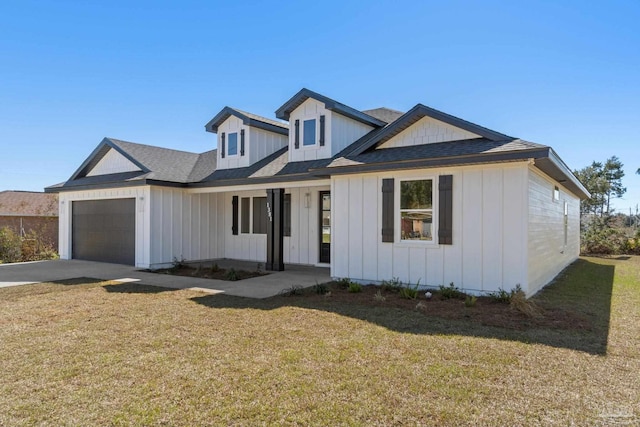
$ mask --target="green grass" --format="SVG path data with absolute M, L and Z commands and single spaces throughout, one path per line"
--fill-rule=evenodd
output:
M 569 311 L 591 320 L 591 327 L 582 330 L 536 329 L 514 330 L 430 317 L 419 311 L 332 302 L 330 298 L 318 303 L 302 297 L 277 297 L 266 300 L 254 300 L 182 290 L 176 291 L 136 285 L 83 280 L 0 289 L 0 425 L 250 425 L 273 424 L 325 425 L 612 425 L 632 425 L 640 423 L 640 350 L 640 257 L 623 260 L 583 258 L 566 271 L 560 280 L 543 291 L 534 301 L 548 310 Z

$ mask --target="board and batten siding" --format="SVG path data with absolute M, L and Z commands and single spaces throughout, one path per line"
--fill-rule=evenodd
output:
M 252 127 L 247 127 L 246 144 L 246 155 L 248 155 L 250 160 L 250 164 L 253 164 L 261 160 L 282 148 L 287 146 L 288 142 L 288 136 Z
M 141 186 L 137 187 L 131 187 L 65 192 L 59 193 L 59 254 L 61 259 L 72 259 L 72 202 L 79 201 L 133 198 L 136 200 L 135 237 L 135 266 L 141 268 L 149 268 L 151 247 L 150 238 L 151 233 L 150 226 L 150 196 L 151 190 L 149 186 Z
M 257 128 L 250 126 L 244 125 L 242 120 L 234 116 L 229 116 L 219 127 L 217 133 L 218 148 L 217 155 L 217 165 L 216 169 L 229 169 L 250 166 L 280 149 L 287 146 L 288 140 L 287 136 Z M 223 159 L 221 149 L 223 132 L 225 135 L 225 143 L 228 143 L 228 135 L 231 133 L 238 133 L 237 140 L 238 148 L 237 155 L 229 156 L 228 151 L 225 146 L 225 156 Z M 245 150 L 244 155 L 241 155 L 241 131 L 244 130 L 245 136 Z
M 214 193 L 204 193 L 192 194 L 180 189 L 157 187 L 151 187 L 151 250 L 150 267 L 157 268 L 169 266 L 175 259 L 192 261 L 218 258 L 219 251 L 218 232 L 220 218 L 217 213 L 221 195 Z
M 333 277 L 345 277 L 364 282 L 379 282 L 396 278 L 406 283 L 435 287 L 453 282 L 455 286 L 470 292 L 490 292 L 503 288 L 508 290 L 520 283 L 524 288 L 527 283 L 527 197 L 528 171 L 527 162 L 479 167 L 464 167 L 339 176 L 332 179 L 332 206 L 333 232 L 331 273 Z M 436 243 L 399 242 L 399 182 L 403 179 L 434 179 L 434 235 L 437 242 L 438 205 L 437 182 L 439 175 L 453 175 L 453 241 L 451 245 L 440 245 Z M 382 218 L 382 182 L 383 178 L 395 178 L 395 242 L 383 243 L 381 238 Z
M 311 98 L 309 98 L 291 112 L 289 119 L 289 162 L 326 159 L 331 157 L 373 129 L 374 128 L 326 109 L 323 103 Z M 304 120 L 316 119 L 316 145 L 304 146 L 303 141 Z M 325 118 L 325 142 L 324 146 L 319 145 L 320 129 L 320 118 L 323 114 Z M 296 132 L 295 121 L 299 119 L 299 148 L 295 149 Z
M 87 174 L 87 176 L 93 176 L 126 172 L 139 171 L 141 169 L 121 154 L 112 148 L 111 148 L 104 156 Z
M 429 117 L 423 117 L 419 121 L 381 145 L 379 149 L 419 145 L 434 143 L 479 138 L 479 135 L 470 132 Z
M 528 277 L 529 287 L 526 295 L 531 295 L 548 283 L 569 264 L 578 258 L 580 249 L 580 199 L 568 191 L 558 183 L 532 168 L 528 172 L 528 196 L 529 200 L 528 223 Z M 568 203 L 568 214 L 567 243 L 565 246 L 564 229 L 564 202 Z M 553 200 L 554 186 L 559 187 L 559 200 Z

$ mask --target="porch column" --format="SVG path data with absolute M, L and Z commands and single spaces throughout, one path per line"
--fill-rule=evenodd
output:
M 266 269 L 273 271 L 284 271 L 283 252 L 284 220 L 283 214 L 284 206 L 284 198 L 285 190 L 281 188 L 277 189 L 267 189 L 267 214 L 268 218 L 267 229 L 267 256 Z

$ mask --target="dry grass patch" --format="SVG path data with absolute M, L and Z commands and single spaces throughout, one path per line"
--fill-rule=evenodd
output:
M 73 284 L 43 284 L 0 289 L 0 425 L 218 425 L 222 424 L 383 425 L 397 424 L 460 425 L 546 425 L 550 424 L 607 425 L 617 422 L 637 423 L 640 418 L 638 385 L 640 330 L 639 257 L 625 261 L 589 259 L 578 262 L 561 281 L 543 292 L 536 302 L 546 309 L 571 309 L 595 320 L 591 329 L 560 330 L 545 326 L 517 329 L 483 325 L 468 319 L 433 318 L 413 309 L 355 304 L 329 298 L 277 297 L 266 300 L 254 300 L 182 290 L 172 291 L 138 285 L 82 280 Z

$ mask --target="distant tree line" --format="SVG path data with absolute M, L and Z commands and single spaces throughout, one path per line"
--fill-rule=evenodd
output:
M 615 212 L 611 205 L 611 200 L 622 197 L 626 193 L 626 189 L 623 185 L 622 180 L 625 175 L 622 162 L 615 155 L 603 162 L 594 162 L 590 165 L 574 172 L 574 173 L 591 194 L 591 198 L 581 201 L 581 251 L 585 254 L 640 254 L 640 230 L 638 226 L 640 219 L 637 208 L 635 213 Z M 640 168 L 635 172 L 640 175 Z

